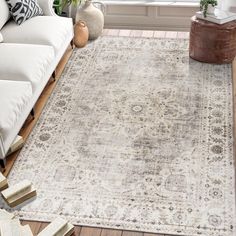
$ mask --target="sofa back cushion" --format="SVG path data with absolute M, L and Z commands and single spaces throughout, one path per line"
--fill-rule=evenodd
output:
M 10 14 L 8 6 L 5 0 L 0 0 L 0 30 L 9 19 L 10 18 Z

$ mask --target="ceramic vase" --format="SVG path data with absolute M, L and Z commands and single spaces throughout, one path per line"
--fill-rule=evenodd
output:
M 216 14 L 215 13 L 215 7 L 210 4 L 209 3 L 207 10 L 207 14 L 212 15 Z
M 76 22 L 78 22 L 80 20 L 85 21 L 87 25 L 89 32 L 89 38 L 90 40 L 98 38 L 102 33 L 104 25 L 104 16 L 103 14 L 104 10 L 104 6 L 102 3 L 98 2 L 91 3 L 93 2 L 90 0 L 86 0 L 86 2 L 81 6 L 77 9 L 76 18 Z M 94 4 L 100 4 L 103 10 L 103 13 L 101 10 L 94 6 Z
M 88 27 L 87 27 L 85 22 L 83 21 L 79 21 L 75 24 L 74 29 L 74 42 L 75 46 L 79 48 L 83 47 L 87 44 L 88 40 L 89 33 L 88 32 Z

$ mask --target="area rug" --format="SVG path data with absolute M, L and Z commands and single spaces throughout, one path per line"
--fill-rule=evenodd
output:
M 188 58 L 188 41 L 180 39 L 154 39 L 111 37 L 103 37 L 83 49 L 75 50 L 54 93 L 51 97 L 39 121 L 11 171 L 9 178 L 11 184 L 24 179 L 32 180 L 37 189 L 37 199 L 28 204 L 14 210 L 22 219 L 49 221 L 60 215 L 77 225 L 81 225 L 178 235 L 233 236 L 235 223 L 235 196 L 233 146 L 233 122 L 231 65 L 215 65 L 199 63 Z

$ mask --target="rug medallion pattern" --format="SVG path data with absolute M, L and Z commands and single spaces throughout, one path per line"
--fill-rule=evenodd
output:
M 212 65 L 200 63 L 188 58 L 188 40 L 103 37 L 83 49 L 75 50 L 64 72 L 39 121 L 16 162 L 9 178 L 10 184 L 26 178 L 35 184 L 38 194 L 37 199 L 15 211 L 24 219 L 48 221 L 53 219 L 59 214 L 65 217 L 74 224 L 179 235 L 234 236 L 235 202 L 233 156 L 233 125 L 231 65 Z

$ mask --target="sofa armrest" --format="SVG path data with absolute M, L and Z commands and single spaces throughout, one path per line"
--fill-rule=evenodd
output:
M 57 16 L 54 11 L 53 6 L 53 2 L 55 1 L 51 0 L 37 0 L 38 3 L 41 8 L 42 8 L 44 15 L 49 16 Z
M 5 158 L 5 154 L 6 154 L 4 149 L 3 140 L 0 132 L 0 159 L 4 159 Z

